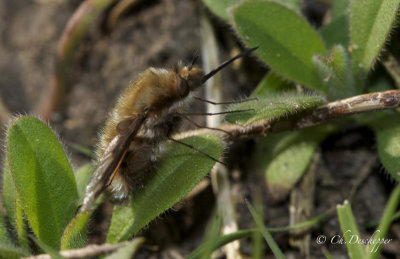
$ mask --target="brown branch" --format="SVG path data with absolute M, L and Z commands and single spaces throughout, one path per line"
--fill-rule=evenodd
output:
M 84 258 L 98 256 L 109 253 L 113 252 L 125 246 L 129 243 L 131 242 L 127 241 L 121 243 L 115 244 L 89 245 L 83 248 L 60 251 L 59 253 L 64 257 L 67 258 Z M 27 259 L 49 259 L 53 258 L 50 255 L 46 254 L 41 254 L 37 255 L 28 257 L 24 257 Z M 144 238 L 136 238 L 139 246 L 144 240 Z
M 337 101 L 335 101 L 319 107 L 309 113 L 304 115 L 298 121 L 282 120 L 263 120 L 245 125 L 224 125 L 219 128 L 231 133 L 231 139 L 246 138 L 258 135 L 264 135 L 271 133 L 304 128 L 320 124 L 325 122 L 359 113 L 369 112 L 386 109 L 393 109 L 400 106 L 400 90 L 391 90 L 389 91 L 379 92 L 360 95 Z
M 345 99 L 329 103 L 325 105 L 318 108 L 298 122 L 298 127 L 301 128 L 310 126 L 324 122 L 330 120 L 355 114 L 360 113 L 368 112 L 385 109 L 391 109 L 396 108 L 400 106 L 400 90 L 390 90 L 388 91 L 371 93 L 367 94 L 360 95 Z

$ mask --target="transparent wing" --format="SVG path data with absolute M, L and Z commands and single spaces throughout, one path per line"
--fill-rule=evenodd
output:
M 105 150 L 103 154 L 98 160 L 96 167 L 86 188 L 85 195 L 80 210 L 81 213 L 85 212 L 91 209 L 93 203 L 104 190 L 112 175 L 116 171 L 121 160 L 122 161 L 131 142 L 138 132 L 146 118 L 146 114 L 140 114 L 125 120 L 124 121 L 124 130 L 111 141 Z

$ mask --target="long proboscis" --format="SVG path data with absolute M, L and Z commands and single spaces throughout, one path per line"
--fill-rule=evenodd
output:
M 216 68 L 211 71 L 205 75 L 203 77 L 201 81 L 202 85 L 204 83 L 213 76 L 225 67 L 230 64 L 234 61 L 242 57 L 247 55 L 252 52 L 259 48 L 257 47 L 259 46 L 252 48 L 248 49 L 226 61 L 221 64 Z

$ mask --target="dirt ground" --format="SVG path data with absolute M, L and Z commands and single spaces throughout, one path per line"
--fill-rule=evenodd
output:
M 143 1 L 128 10 L 119 20 L 113 30 L 106 27 L 109 11 L 104 13 L 87 34 L 78 47 L 67 75 L 66 91 L 59 108 L 51 114 L 51 124 L 65 143 L 75 169 L 91 161 L 91 158 L 76 149 L 75 144 L 92 150 L 96 143 L 97 134 L 120 92 L 141 72 L 150 66 L 171 68 L 180 61 L 190 62 L 196 52 L 201 50 L 199 12 L 207 12 L 199 1 Z M 68 21 L 80 4 L 79 0 L 1 0 L 0 6 L 0 101 L 10 114 L 40 114 L 48 99 L 54 68 L 57 44 Z M 316 181 L 313 216 L 322 213 L 349 198 L 362 235 L 372 234 L 373 229 L 366 226 L 372 222 L 379 219 L 394 183 L 384 171 L 378 160 L 373 133 L 366 128 L 354 126 L 345 128 L 326 139 L 319 148 L 315 163 Z M 209 217 L 213 213 L 214 195 L 208 178 L 203 181 L 204 188 L 191 198 L 183 201 L 151 223 L 141 234 L 148 239 L 136 258 L 183 258 L 201 244 Z M 262 177 L 252 165 L 252 155 L 258 140 L 254 139 L 235 144 L 230 150 L 231 172 L 232 191 L 237 201 L 237 212 L 239 229 L 254 227 L 251 216 L 241 198 L 251 196 L 254 189 L 261 190 L 265 197 L 265 224 L 272 227 L 289 225 L 289 197 L 277 202 L 270 200 Z M 248 95 L 267 70 L 254 60 L 247 58 L 237 72 L 228 67 L 223 73 L 225 99 L 229 100 Z M 347 258 L 346 245 L 320 245 L 315 242 L 316 237 L 324 233 L 328 238 L 341 233 L 337 217 L 333 215 L 313 230 L 310 243 L 311 258 L 323 258 L 323 250 L 327 249 L 334 257 Z M 216 31 L 222 60 L 230 56 L 233 49 L 240 46 L 231 30 L 213 17 L 212 21 Z M 393 223 L 388 237 L 394 240 L 383 249 L 383 258 L 400 257 L 400 223 Z M 289 243 L 289 232 L 273 235 L 288 258 L 300 258 L 300 251 Z M 316 26 L 321 22 L 326 6 L 308 1 L 304 8 L 312 24 Z M 90 236 L 91 242 L 101 242 L 107 223 L 97 222 Z M 251 257 L 251 239 L 241 241 L 241 251 L 245 258 Z M 106 216 L 111 205 L 105 204 L 95 217 L 99 221 Z M 0 108 L 2 127 L 7 123 L 4 117 L 8 113 Z M 194 109 L 202 111 L 204 103 L 195 103 Z M 265 247 L 265 258 L 273 258 L 271 251 Z M 205 123 L 201 117 L 197 123 Z M 360 177 L 360 172 L 365 172 L 364 177 Z

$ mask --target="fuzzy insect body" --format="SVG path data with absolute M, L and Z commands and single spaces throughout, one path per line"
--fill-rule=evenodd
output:
M 200 68 L 194 67 L 186 66 L 175 71 L 173 70 L 150 68 L 139 75 L 138 79 L 134 82 L 123 92 L 109 117 L 103 130 L 100 136 L 99 146 L 97 152 L 97 156 L 101 157 L 109 144 L 118 134 L 125 134 L 127 126 L 132 118 L 136 118 L 138 114 L 146 114 L 146 118 L 133 140 L 130 144 L 124 160 L 107 190 L 115 200 L 124 200 L 141 181 L 141 178 L 151 169 L 152 165 L 158 158 L 163 149 L 162 143 L 172 134 L 179 125 L 180 117 L 177 113 L 183 109 L 190 100 L 189 95 L 190 91 L 201 85 L 201 80 L 205 74 Z
M 141 182 L 141 178 L 149 171 L 163 149 L 163 144 L 178 127 L 181 116 L 180 113 L 191 100 L 191 92 L 202 85 L 216 73 L 235 60 L 257 49 L 257 47 L 248 50 L 224 62 L 217 68 L 206 74 L 200 68 L 190 65 L 171 70 L 150 68 L 145 71 L 123 92 L 108 119 L 100 135 L 97 153 L 97 165 L 87 187 L 80 211 L 85 212 L 89 210 L 96 199 L 105 189 L 114 200 L 125 200 Z

